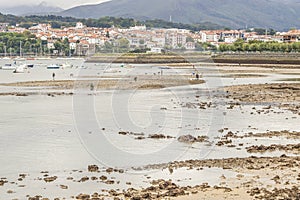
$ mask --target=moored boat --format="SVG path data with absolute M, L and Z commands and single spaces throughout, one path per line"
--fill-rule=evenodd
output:
M 15 70 L 12 72 L 17 73 L 24 73 L 25 71 L 26 68 L 27 70 L 27 65 L 26 64 L 22 64 L 22 65 L 17 66 Z
M 60 66 L 55 64 L 50 64 L 52 65 L 48 65 L 47 68 L 48 69 L 60 69 Z
M 4 64 L 6 65 L 2 66 L 2 70 L 14 70 L 18 67 L 16 65 L 10 64 Z

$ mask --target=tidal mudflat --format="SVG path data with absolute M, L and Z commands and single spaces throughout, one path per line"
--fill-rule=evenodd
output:
M 300 195 L 299 188 L 300 118 L 300 84 L 296 80 L 299 76 L 300 68 L 268 68 L 256 66 L 210 66 L 202 64 L 195 64 L 200 80 L 195 77 L 195 68 L 191 65 L 172 67 L 150 64 L 122 66 L 118 64 L 82 63 L 76 62 L 71 68 L 55 70 L 47 70 L 46 65 L 57 60 L 35 61 L 36 66 L 25 74 L 14 74 L 10 71 L 0 70 L 0 104 L 1 108 L 0 133 L 0 199 L 157 199 L 297 199 Z M 54 72 L 55 80 L 51 79 Z

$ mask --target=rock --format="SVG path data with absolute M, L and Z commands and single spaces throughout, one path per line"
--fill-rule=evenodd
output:
M 44 178 L 44 181 L 48 183 L 48 182 L 52 182 L 56 180 L 57 178 L 57 176 L 53 176 L 55 177 L 48 177 Z
M 146 138 L 142 136 L 138 136 L 140 137 L 137 137 L 134 139 L 139 140 L 144 140 Z
M 122 135 L 126 135 L 130 133 L 124 131 L 120 131 L 119 134 Z
M 80 195 L 76 196 L 76 199 L 81 200 L 89 200 L 90 199 L 90 195 L 86 194 L 78 194 Z
M 89 165 L 88 167 L 88 171 L 91 172 L 98 172 L 99 168 L 97 165 Z
M 167 137 L 165 135 L 161 134 L 153 134 L 149 135 L 149 138 L 154 139 L 164 139 Z
M 132 200 L 142 200 L 142 198 L 138 196 L 135 196 L 130 199 Z
M 204 142 L 208 142 L 209 137 L 207 136 L 198 136 L 197 138 L 197 142 L 202 142 L 200 143 Z
M 102 180 L 103 181 L 109 179 L 105 176 L 103 174 L 100 178 L 100 180 Z
M 89 180 L 89 177 L 83 177 L 78 181 L 81 182 L 85 182 Z
M 114 171 L 113 168 L 107 168 L 106 171 L 108 173 L 112 173 Z
M 108 180 L 103 183 L 110 185 L 111 185 L 115 183 L 116 182 L 112 180 Z
M 39 200 L 43 197 L 41 196 L 37 196 L 33 197 L 29 197 L 28 200 Z
M 27 174 L 19 174 L 19 177 L 23 179 L 25 179 L 26 175 Z
M 195 136 L 189 135 L 182 135 L 184 136 L 180 136 L 178 139 L 179 142 L 189 143 L 193 143 L 197 141 L 197 138 L 193 137 Z
M 169 195 L 169 196 L 174 197 L 182 196 L 185 195 L 185 191 L 182 189 L 177 188 L 175 189 L 170 190 Z
M 3 186 L 6 182 L 7 184 L 7 181 L 1 180 L 0 181 L 0 186 Z
M 64 185 L 60 185 L 60 188 L 63 189 L 68 189 L 68 186 Z
M 98 180 L 98 178 L 93 176 L 92 178 L 91 176 L 91 180 L 96 181 L 94 180 Z

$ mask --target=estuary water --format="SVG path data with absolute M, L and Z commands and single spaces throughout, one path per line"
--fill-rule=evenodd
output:
M 268 74 L 264 77 L 256 78 L 222 78 L 217 69 L 203 66 L 200 70 L 206 83 L 202 85 L 184 86 L 160 89 L 146 90 L 112 90 L 84 91 L 73 89 L 64 91 L 75 93 L 71 96 L 65 95 L 52 96 L 44 95 L 14 96 L 10 95 L 0 96 L 0 108 L 1 112 L 0 125 L 0 177 L 10 177 L 20 173 L 36 174 L 45 170 L 62 174 L 66 171 L 85 169 L 91 164 L 95 164 L 105 167 L 115 167 L 129 169 L 139 167 L 149 164 L 156 164 L 179 160 L 217 158 L 244 157 L 251 156 L 245 149 L 231 148 L 215 145 L 223 134 L 218 131 L 224 128 L 233 131 L 238 131 L 242 134 L 250 132 L 282 131 L 280 130 L 299 131 L 299 116 L 287 111 L 274 108 L 279 114 L 272 113 L 261 115 L 251 115 L 252 105 L 245 105 L 241 108 L 227 110 L 228 100 L 219 98 L 214 89 L 225 85 L 256 83 L 271 83 L 281 78 L 290 78 L 290 75 L 280 75 Z M 16 74 L 8 70 L 0 70 L 0 83 L 8 83 L 28 81 L 47 80 L 51 81 L 53 72 L 57 80 L 101 80 L 99 76 L 117 79 L 131 75 L 157 74 L 162 71 L 161 66 L 151 65 L 134 65 L 130 67 L 122 67 L 118 64 L 85 63 L 84 60 L 62 60 L 52 59 L 29 61 L 35 66 L 27 72 L 20 74 Z M 177 137 L 188 134 L 199 136 L 207 136 L 210 141 L 205 143 L 187 144 L 178 142 Z M 0 86 L 0 92 L 32 91 L 36 92 L 53 91 L 53 89 L 37 87 L 31 88 Z M 283 140 L 279 138 L 254 140 L 250 138 L 247 141 L 248 146 L 252 144 L 296 143 L 292 140 Z M 171 69 L 163 68 L 163 75 L 173 75 L 192 76 L 193 69 L 181 68 Z M 53 70 L 45 69 L 50 64 L 62 64 L 68 62 L 73 66 L 65 69 Z M 189 106 L 201 102 L 211 102 L 212 106 L 205 109 Z M 154 134 L 163 134 L 170 139 L 152 139 L 148 137 Z M 29 191 L 23 190 L 13 196 L 18 197 L 25 195 Z M 273 152 L 265 155 L 281 155 L 283 152 Z M 128 176 L 135 181 L 141 179 L 136 177 Z M 6 64 L 7 60 L 1 60 L 1 65 Z M 53 194 L 51 189 L 44 194 Z M 254 105 L 259 109 L 265 105 Z M 208 173 L 213 177 L 214 169 Z M 120 132 L 127 132 L 127 135 L 121 135 Z M 3 190 L 1 196 L 6 197 Z M 144 139 L 138 139 L 139 135 Z M 164 176 L 160 174 L 152 176 Z

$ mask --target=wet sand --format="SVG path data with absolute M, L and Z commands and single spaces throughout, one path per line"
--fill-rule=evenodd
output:
M 69 180 L 83 185 L 90 183 L 103 183 L 107 185 L 112 185 L 113 189 L 92 191 L 88 193 L 75 192 L 70 196 L 61 197 L 56 199 L 80 199 L 84 200 L 93 199 L 191 199 L 265 199 L 269 200 L 278 199 L 300 199 L 300 193 L 300 146 L 299 142 L 300 134 L 298 124 L 294 124 L 297 131 L 283 130 L 254 133 L 250 132 L 242 134 L 226 128 L 219 130 L 222 136 L 216 140 L 208 137 L 201 140 L 194 139 L 198 142 L 203 142 L 215 148 L 222 146 L 229 150 L 233 148 L 246 151 L 249 156 L 242 158 L 237 158 L 233 154 L 231 158 L 176 161 L 168 163 L 155 163 L 145 166 L 137 166 L 136 171 L 147 170 L 167 171 L 171 175 L 180 170 L 201 172 L 213 168 L 221 169 L 225 172 L 232 172 L 237 174 L 233 177 L 227 176 L 221 172 L 216 185 L 202 182 L 196 184 L 182 185 L 179 180 L 154 179 L 149 176 L 145 179 L 146 186 L 137 186 L 130 182 L 126 182 L 126 189 L 120 187 L 119 183 L 127 179 L 126 177 L 116 178 L 110 174 L 126 174 L 126 169 L 115 169 L 111 168 L 101 169 L 96 165 L 87 166 L 85 170 L 75 170 L 82 175 L 80 179 L 73 177 L 69 171 L 60 176 L 50 172 L 43 172 L 42 177 L 34 177 L 34 181 L 39 181 L 56 184 L 62 191 L 71 188 Z M 276 113 L 278 109 L 291 112 L 296 120 L 300 113 L 300 83 L 270 83 L 268 84 L 250 84 L 231 86 L 220 89 L 222 93 L 217 93 L 216 97 L 228 100 L 227 109 L 243 108 L 248 105 L 253 106 L 252 114 L 268 115 Z M 68 89 L 85 88 L 89 90 L 120 89 L 156 89 L 193 84 L 200 84 L 204 81 L 190 81 L 188 76 L 135 76 L 129 76 L 122 79 L 111 80 L 107 79 L 99 80 L 88 80 L 38 81 L 3 84 L 1 85 L 12 87 L 44 87 L 61 90 Z M 251 70 L 239 68 L 235 70 L 231 69 L 230 73 L 237 72 L 241 75 L 232 74 L 227 78 L 244 78 L 248 77 L 257 78 L 265 77 L 252 72 L 261 72 L 266 70 L 258 69 Z M 146 139 L 157 140 L 180 140 L 166 135 L 153 135 L 147 138 L 127 131 L 117 133 L 120 137 L 131 136 L 143 137 L 137 139 L 142 141 Z M 286 144 L 276 143 L 269 145 L 259 145 L 254 143 L 261 138 L 267 140 L 271 138 L 280 138 L 286 140 Z M 0 188 L 13 184 L 14 180 L 9 180 L 3 176 L 0 181 Z M 265 152 L 279 152 L 281 156 L 264 156 Z M 26 96 L 26 93 L 4 93 L 1 95 L 9 95 Z M 27 196 L 31 200 L 42 199 L 37 190 L 37 197 Z M 203 104 L 202 109 L 208 109 L 212 105 L 207 102 Z M 19 174 L 19 181 L 26 179 L 26 175 Z M 61 185 L 57 183 L 57 179 L 64 179 Z M 193 110 L 192 103 L 185 105 Z M 279 73 L 289 73 L 298 75 L 285 70 Z M 64 93 L 60 95 L 72 95 L 72 93 Z M 15 192 L 7 189 L 6 193 Z M 18 183 L 20 187 L 28 187 Z M 252 74 L 242 74 L 247 72 Z M 44 200 L 48 198 L 45 195 Z
M 0 84 L 0 85 L 4 86 L 17 87 L 42 87 L 46 88 L 63 90 L 66 89 L 77 89 L 100 90 L 107 89 L 105 90 L 114 89 L 126 90 L 133 89 L 158 89 L 162 88 L 179 86 L 199 84 L 203 84 L 205 82 L 199 78 L 199 80 L 193 79 L 189 76 L 183 75 L 164 76 L 142 75 L 135 76 L 122 76 L 118 77 L 112 76 L 104 76 L 106 77 L 98 76 L 99 77 L 94 76 L 92 80 L 66 80 L 40 81 L 20 82 L 4 84 Z
M 229 98 L 240 101 L 241 102 L 249 102 L 253 103 L 257 102 L 262 103 L 271 102 L 269 103 L 284 102 L 298 102 L 299 104 L 300 98 L 300 83 L 279 83 L 275 84 L 257 84 L 245 85 L 233 86 L 225 87 L 224 89 L 228 94 L 227 98 Z
M 227 177 L 223 174 L 220 174 L 220 183 L 217 185 L 210 185 L 207 183 L 201 183 L 194 185 L 181 186 L 175 183 L 171 180 L 156 179 L 147 181 L 149 186 L 141 189 L 129 187 L 132 183 L 127 181 L 128 189 L 123 190 L 113 189 L 96 191 L 92 193 L 82 193 L 74 194 L 71 199 L 91 200 L 100 199 L 268 199 L 268 200 L 281 198 L 296 199 L 299 197 L 299 184 L 300 180 L 299 171 L 300 157 L 290 157 L 283 155 L 280 157 L 256 157 L 220 159 L 198 160 L 192 160 L 145 166 L 145 169 L 155 169 L 157 170 L 168 169 L 170 174 L 180 169 L 203 171 L 207 168 L 221 168 L 228 171 L 235 171 L 236 177 Z M 85 185 L 89 182 L 100 182 L 117 187 L 121 180 L 114 178 L 109 178 L 113 173 L 123 174 L 124 170 L 111 168 L 101 169 L 96 165 L 91 165 L 85 170 L 79 173 L 91 173 L 87 176 L 84 176 L 78 180 L 70 175 L 65 182 L 65 184 L 58 186 L 63 190 L 68 190 L 68 180 L 78 182 Z M 50 176 L 51 172 L 40 172 L 45 176 L 39 181 L 51 182 L 55 183 L 59 177 L 55 176 Z M 29 197 L 29 200 L 42 199 L 42 196 L 38 195 L 35 197 Z M 19 175 L 20 179 L 26 179 L 26 175 Z M 9 184 L 5 178 L 2 184 Z

